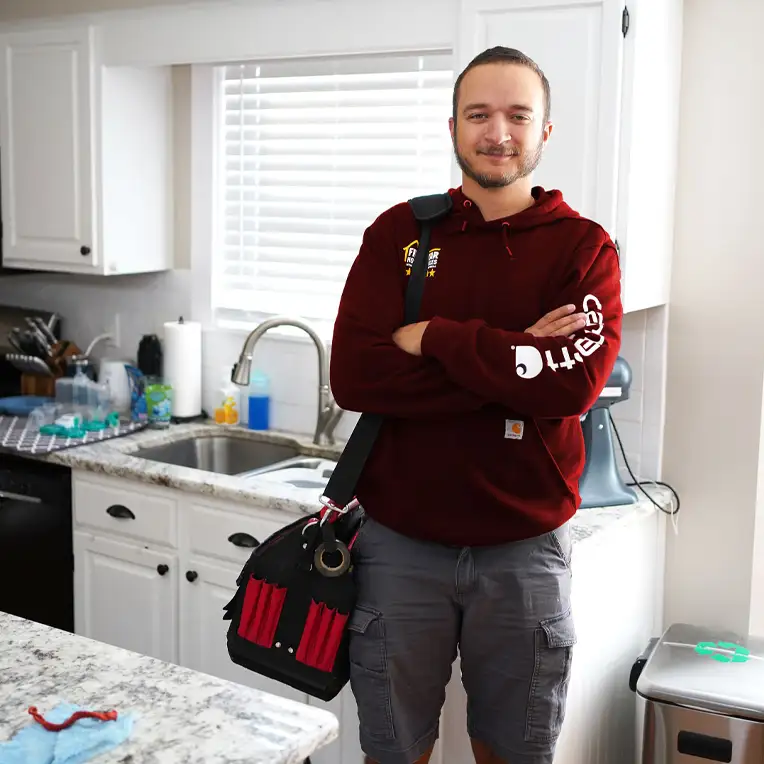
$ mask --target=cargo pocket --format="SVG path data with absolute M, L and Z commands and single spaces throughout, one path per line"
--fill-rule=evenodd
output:
M 571 669 L 573 646 L 576 642 L 575 629 L 571 610 L 561 615 L 541 621 L 534 634 L 535 648 L 535 662 L 530 689 L 526 719 L 525 741 L 542 743 L 556 740 L 560 732 L 564 718 Z
M 392 740 L 395 736 L 393 721 L 385 643 L 384 626 L 380 613 L 372 609 L 356 606 L 347 625 L 350 633 L 349 649 L 350 671 L 350 683 L 358 708 L 359 721 L 363 735 L 376 740 Z

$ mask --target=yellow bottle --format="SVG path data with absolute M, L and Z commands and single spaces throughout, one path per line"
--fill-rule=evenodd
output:
M 214 412 L 214 419 L 217 424 L 228 426 L 237 425 L 240 421 L 240 388 L 231 381 L 231 374 L 227 368 L 224 373 L 222 385 L 219 389 L 217 397 L 217 402 Z

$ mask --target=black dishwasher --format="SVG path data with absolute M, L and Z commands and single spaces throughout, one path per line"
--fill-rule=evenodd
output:
M 71 471 L 65 467 L 0 452 L 0 610 L 21 617 L 70 632 L 74 632 L 74 592 L 73 573 Z

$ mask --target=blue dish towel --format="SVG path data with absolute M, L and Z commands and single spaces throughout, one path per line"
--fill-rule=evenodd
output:
M 81 764 L 125 741 L 133 729 L 133 716 L 120 714 L 115 721 L 103 721 L 91 718 L 80 719 L 66 729 L 56 732 L 47 730 L 36 721 L 18 731 L 9 742 L 0 742 L 0 763 L 5 764 Z M 81 710 L 89 710 L 73 704 L 63 703 L 44 715 L 47 721 L 58 724 L 64 722 L 74 713 Z

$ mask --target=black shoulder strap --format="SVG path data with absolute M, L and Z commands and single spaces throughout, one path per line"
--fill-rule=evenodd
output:
M 365 413 L 361 415 L 346 445 L 330 478 L 323 495 L 340 507 L 344 507 L 353 499 L 357 482 L 380 430 L 383 419 L 381 415 Z M 414 197 L 408 201 L 416 220 L 420 223 L 419 242 L 407 287 L 405 299 L 404 325 L 415 323 L 418 319 L 424 288 L 428 260 L 430 236 L 432 225 L 448 215 L 452 206 L 452 199 L 448 193 Z
M 418 319 L 421 301 L 423 294 L 428 262 L 430 235 L 432 224 L 444 217 L 450 212 L 452 205 L 451 196 L 447 193 L 417 197 L 408 201 L 415 217 L 420 222 L 420 235 L 415 260 L 412 266 L 407 287 L 405 302 L 404 325 L 415 323 Z

